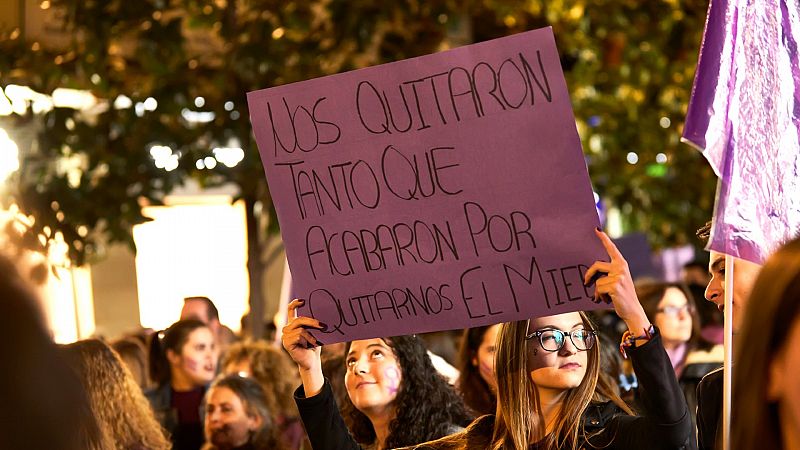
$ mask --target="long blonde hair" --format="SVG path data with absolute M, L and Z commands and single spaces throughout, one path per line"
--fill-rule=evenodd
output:
M 97 421 L 99 429 L 99 436 L 88 439 L 87 447 L 92 450 L 105 450 L 135 448 L 142 448 L 150 450 L 169 450 L 171 445 L 155 418 L 150 406 L 137 383 L 116 352 L 96 338 L 70 344 L 62 347 L 62 354 L 80 378 L 88 395 L 92 411 Z
M 530 320 L 504 323 L 499 334 L 495 364 L 498 387 L 497 386 L 498 406 L 490 449 L 524 450 L 528 448 L 529 442 L 543 440 L 544 448 L 549 450 L 578 448 L 583 413 L 592 401 L 611 400 L 627 413 L 632 414 L 631 410 L 603 380 L 598 381 L 600 370 L 600 356 L 599 341 L 589 350 L 587 371 L 580 385 L 567 391 L 562 401 L 561 412 L 556 421 L 553 431 L 545 435 L 546 427 L 536 386 L 531 378 L 527 358 L 528 353 L 526 337 Z M 590 320 L 584 312 L 579 313 L 586 329 L 594 329 Z

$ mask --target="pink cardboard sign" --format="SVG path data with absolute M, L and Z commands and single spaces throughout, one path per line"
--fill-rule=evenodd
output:
M 293 281 L 294 296 L 307 300 L 298 314 L 314 317 L 327 325 L 325 332 L 313 332 L 324 343 L 461 328 L 600 307 L 592 301 L 593 289 L 582 286 L 583 274 L 595 260 L 608 258 L 592 230 L 599 225 L 594 199 L 551 28 L 546 28 L 422 57 L 248 93 L 251 120 L 277 212 Z

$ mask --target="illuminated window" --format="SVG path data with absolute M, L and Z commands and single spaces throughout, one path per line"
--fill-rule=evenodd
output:
M 136 265 L 139 299 L 140 321 L 142 326 L 161 330 L 178 320 L 183 303 L 183 298 L 190 296 L 205 296 L 210 298 L 218 308 L 221 322 L 235 331 L 240 330 L 240 319 L 248 309 L 249 284 L 247 268 L 247 238 L 245 212 L 243 201 L 231 205 L 229 196 L 206 196 L 193 199 L 193 203 L 144 208 L 144 215 L 155 220 L 134 227 L 133 234 L 137 248 Z

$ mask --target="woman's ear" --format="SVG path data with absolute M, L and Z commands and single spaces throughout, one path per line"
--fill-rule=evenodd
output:
M 782 348 L 770 362 L 768 369 L 767 396 L 767 401 L 777 401 L 781 399 L 785 392 L 787 379 L 786 379 L 787 371 L 785 365 L 785 352 Z
M 478 365 L 477 357 L 475 356 L 473 356 L 471 360 L 471 363 L 473 367 L 477 367 Z
M 166 355 L 168 362 L 172 365 L 178 365 L 180 361 L 180 356 L 170 349 L 166 349 Z

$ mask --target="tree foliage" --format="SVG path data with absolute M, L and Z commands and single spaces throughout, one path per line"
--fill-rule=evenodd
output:
M 205 185 L 234 182 L 246 200 L 271 212 L 269 195 L 248 118 L 245 95 L 249 91 L 420 55 L 470 41 L 481 41 L 543 26 L 554 28 L 593 184 L 604 199 L 621 209 L 627 229 L 645 231 L 656 246 L 683 243 L 711 214 L 714 176 L 699 154 L 679 142 L 705 17 L 706 2 L 674 0 L 597 0 L 459 1 L 275 0 L 52 0 L 52 7 L 62 10 L 71 41 L 56 50 L 34 45 L 14 30 L 0 30 L 0 85 L 24 84 L 39 92 L 50 93 L 57 87 L 85 88 L 108 104 L 91 115 L 67 108 L 56 108 L 42 115 L 15 116 L 16 121 L 40 121 L 41 129 L 19 172 L 10 179 L 7 201 L 36 219 L 24 236 L 27 246 L 36 246 L 60 232 L 70 246 L 70 259 L 79 264 L 102 252 L 103 242 L 122 241 L 132 245 L 131 226 L 143 222 L 142 205 L 162 203 L 164 196 L 190 176 Z M 199 168 L 196 162 L 212 155 L 212 148 L 238 144 L 244 151 L 244 160 L 234 167 Z M 155 166 L 150 150 L 155 145 L 169 146 L 179 158 L 179 166 L 170 172 Z M 203 111 L 215 117 L 206 123 L 189 122 L 186 113 Z M 132 107 L 118 108 L 113 103 L 121 94 L 131 99 Z M 150 97 L 157 102 L 156 110 L 144 110 L 141 105 Z M 639 155 L 637 165 L 626 162 L 629 151 Z M 656 162 L 658 153 L 667 157 L 664 165 Z

